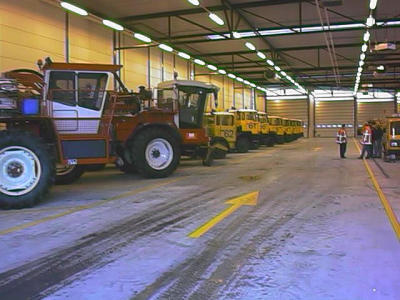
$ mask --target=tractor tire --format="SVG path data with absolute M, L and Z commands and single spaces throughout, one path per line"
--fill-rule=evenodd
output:
M 17 209 L 31 207 L 40 201 L 47 193 L 54 182 L 55 174 L 55 163 L 54 156 L 47 145 L 38 137 L 26 131 L 14 130 L 5 130 L 0 132 L 0 207 L 6 209 Z
M 214 151 L 213 158 L 216 159 L 225 159 L 227 154 L 227 151 L 223 151 L 222 149 L 217 149 Z M 211 145 L 214 145 L 215 143 L 219 143 L 221 144 L 229 150 L 229 144 L 225 141 L 227 140 L 212 140 L 211 143 Z
M 246 137 L 242 136 L 237 139 L 236 147 L 238 152 L 241 153 L 247 153 L 249 151 L 250 145 L 249 139 Z
M 180 142 L 166 129 L 158 127 L 153 127 L 142 131 L 135 137 L 131 145 L 131 150 L 133 159 L 133 163 L 140 175 L 149 178 L 158 178 L 167 177 L 175 171 L 180 161 Z
M 135 174 L 137 173 L 137 169 L 135 168 L 134 164 L 129 163 L 124 161 L 124 164 L 122 166 L 118 166 L 119 170 L 126 174 Z
M 56 172 L 55 184 L 59 185 L 65 185 L 70 184 L 78 180 L 83 174 L 86 170 L 85 166 L 83 165 L 69 165 L 71 166 L 66 166 L 62 168 L 58 168 Z

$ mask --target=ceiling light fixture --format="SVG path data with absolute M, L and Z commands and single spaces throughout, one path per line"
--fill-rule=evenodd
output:
M 281 72 L 281 68 L 278 66 L 274 66 L 274 69 L 279 72 L 280 70 Z
M 234 79 L 236 78 L 236 75 L 229 73 L 228 76 L 229 78 Z
M 150 43 L 152 41 L 151 38 L 148 37 L 142 34 L 138 33 L 134 33 L 133 37 L 134 36 L 137 39 L 147 43 Z
M 366 25 L 369 27 L 371 27 L 375 24 L 375 20 L 372 16 L 371 14 L 367 19 Z
M 116 23 L 109 20 L 103 20 L 102 23 L 107 26 L 115 30 L 121 31 L 124 30 L 124 27 Z
M 167 51 L 168 52 L 172 52 L 173 50 L 173 48 L 165 44 L 159 44 L 161 45 L 157 46 L 163 50 Z
M 373 10 L 376 8 L 377 4 L 377 0 L 370 0 L 370 9 Z
M 198 0 L 189 0 L 187 1 L 193 5 L 198 6 L 200 4 Z
M 241 82 L 245 81 L 240 77 L 236 77 L 236 80 L 240 82 Z
M 179 56 L 185 59 L 189 59 L 192 57 L 190 55 L 183 52 L 178 52 L 178 56 Z
M 240 33 L 236 32 L 232 32 L 232 33 L 233 38 L 240 39 L 238 38 L 242 38 L 241 37 Z
M 270 66 L 274 66 L 274 62 L 272 60 L 268 59 L 267 58 L 267 62 Z
M 365 56 L 366 57 L 364 53 L 361 53 L 360 56 L 360 60 L 365 60 Z
M 224 70 L 221 69 L 217 71 L 219 72 L 219 73 L 224 75 L 228 73 Z
M 223 20 L 217 15 L 213 13 L 209 13 L 209 18 L 215 22 L 217 24 L 221 26 L 225 24 Z
M 257 52 L 257 56 L 261 58 L 262 59 L 266 59 L 266 58 L 265 54 L 261 52 Z
M 87 16 L 88 14 L 89 13 L 85 10 L 69 3 L 67 2 L 60 2 L 60 5 L 64 8 L 68 10 L 73 12 L 82 16 Z
M 217 67 L 213 65 L 208 64 L 207 67 L 209 69 L 215 71 L 217 70 Z
M 256 47 L 254 46 L 255 45 L 249 42 L 246 42 L 245 45 L 246 47 L 253 51 L 256 50 Z
M 205 65 L 205 62 L 202 60 L 198 59 L 194 59 L 194 62 L 197 64 L 201 65 Z
M 367 44 L 364 43 L 362 46 L 361 50 L 363 51 L 361 52 L 366 52 L 368 47 Z
M 369 31 L 366 31 L 363 37 L 364 42 L 368 42 L 370 38 L 370 34 Z

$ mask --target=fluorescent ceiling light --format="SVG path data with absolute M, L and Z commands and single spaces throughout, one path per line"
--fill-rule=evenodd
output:
M 372 27 L 375 23 L 375 19 L 370 15 L 367 19 L 366 25 L 369 27 Z
M 221 74 L 224 74 L 224 76 L 227 72 L 224 70 L 221 69 L 217 71 Z
M 147 43 L 150 43 L 152 40 L 148 37 L 142 34 L 138 33 L 134 33 L 133 37 L 134 36 L 137 39 Z
M 281 76 L 279 74 L 275 73 L 275 78 L 277 79 L 281 79 Z
M 236 75 L 229 73 L 228 76 L 230 78 L 235 79 L 236 77 Z
M 192 57 L 190 55 L 183 52 L 178 52 L 178 56 L 179 56 L 185 59 L 189 59 Z
M 368 47 L 367 44 L 364 43 L 361 48 L 362 52 L 366 52 Z
M 224 21 L 217 15 L 213 13 L 210 13 L 209 16 L 209 18 L 219 25 L 222 25 L 220 26 L 224 25 Z
M 362 67 L 359 67 L 358 70 L 359 73 L 361 73 L 363 69 Z
M 209 65 L 211 64 L 207 65 L 207 69 L 208 68 L 211 70 L 216 71 L 217 69 L 218 68 L 213 65 Z
M 189 0 L 187 1 L 193 5 L 198 6 L 199 5 L 199 1 L 197 0 Z
M 274 66 L 275 70 L 279 72 L 280 70 L 281 72 L 281 68 L 278 66 Z
M 366 31 L 363 37 L 363 40 L 366 42 L 368 42 L 370 38 L 370 33 L 367 31 Z
M 254 88 L 257 86 L 253 83 L 250 83 L 250 86 Z
M 362 53 L 360 55 L 360 60 L 365 60 L 365 55 L 366 54 Z
M 241 82 L 245 81 L 240 77 L 236 77 L 236 80 L 240 82 Z
M 201 65 L 205 65 L 205 62 L 199 59 L 194 59 L 194 62 L 197 64 Z
M 123 26 L 120 25 L 116 23 L 109 20 L 102 20 L 103 24 L 113 29 L 120 31 L 124 30 Z
M 173 50 L 173 48 L 165 44 L 160 44 L 158 47 L 168 52 L 172 52 Z
M 266 58 L 265 54 L 261 52 L 257 52 L 257 56 L 258 56 L 262 59 L 266 59 Z
M 253 51 L 256 50 L 256 47 L 254 46 L 255 45 L 249 42 L 246 42 L 245 45 L 246 47 Z
M 359 64 L 361 67 L 364 65 L 364 61 L 360 61 Z
M 274 62 L 272 60 L 268 59 L 267 58 L 267 62 L 270 66 L 274 66 Z
M 376 8 L 377 4 L 377 0 L 370 0 L 370 9 L 373 10 Z
M 377 70 L 384 71 L 385 69 L 384 65 L 379 65 L 377 68 Z
M 243 84 L 249 85 L 251 83 L 247 80 L 242 81 L 245 83 Z
M 65 2 L 61 2 L 60 5 L 64 8 L 75 13 L 83 16 L 87 16 L 88 14 L 88 12 L 87 11 L 69 3 Z
M 237 32 L 232 32 L 233 39 L 234 38 L 238 39 L 241 38 L 241 34 Z
M 288 74 L 284 71 L 281 71 L 282 76 L 286 76 Z

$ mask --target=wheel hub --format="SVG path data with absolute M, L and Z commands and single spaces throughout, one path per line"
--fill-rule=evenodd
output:
M 158 170 L 162 170 L 168 167 L 171 163 L 174 155 L 172 146 L 166 139 L 156 138 L 148 143 L 145 152 L 145 157 L 148 164 L 151 168 Z
M 24 168 L 22 164 L 18 162 L 11 162 L 7 167 L 7 172 L 10 177 L 15 178 L 19 177 L 23 174 L 24 170 Z
M 18 196 L 26 194 L 36 187 L 39 181 L 41 174 L 41 166 L 38 157 L 30 150 L 24 147 L 18 146 L 12 146 L 0 150 L 0 192 L 10 196 Z

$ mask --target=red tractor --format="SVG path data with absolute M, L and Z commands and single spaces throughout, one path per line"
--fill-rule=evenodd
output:
M 208 138 L 196 127 L 192 128 L 186 133 L 185 129 L 179 129 L 185 108 L 184 103 L 172 104 L 172 110 L 152 105 L 144 107 L 144 100 L 151 98 L 151 92 L 142 89 L 139 93 L 129 92 L 117 75 L 121 65 L 64 63 L 54 63 L 47 59 L 45 64 L 39 63 L 42 73 L 31 70 L 16 70 L 5 73 L 4 79 L 0 79 L 0 101 L 0 134 L 0 208 L 17 208 L 30 207 L 42 199 L 54 182 L 64 184 L 72 182 L 80 177 L 88 166 L 116 163 L 124 172 L 137 172 L 145 177 L 156 178 L 169 176 L 178 166 L 182 150 L 195 139 L 202 139 L 202 144 L 207 145 Z M 190 108 L 203 114 L 205 103 L 205 99 Z M 210 91 L 198 90 L 199 95 L 210 93 Z M 176 86 L 172 89 L 179 94 Z

